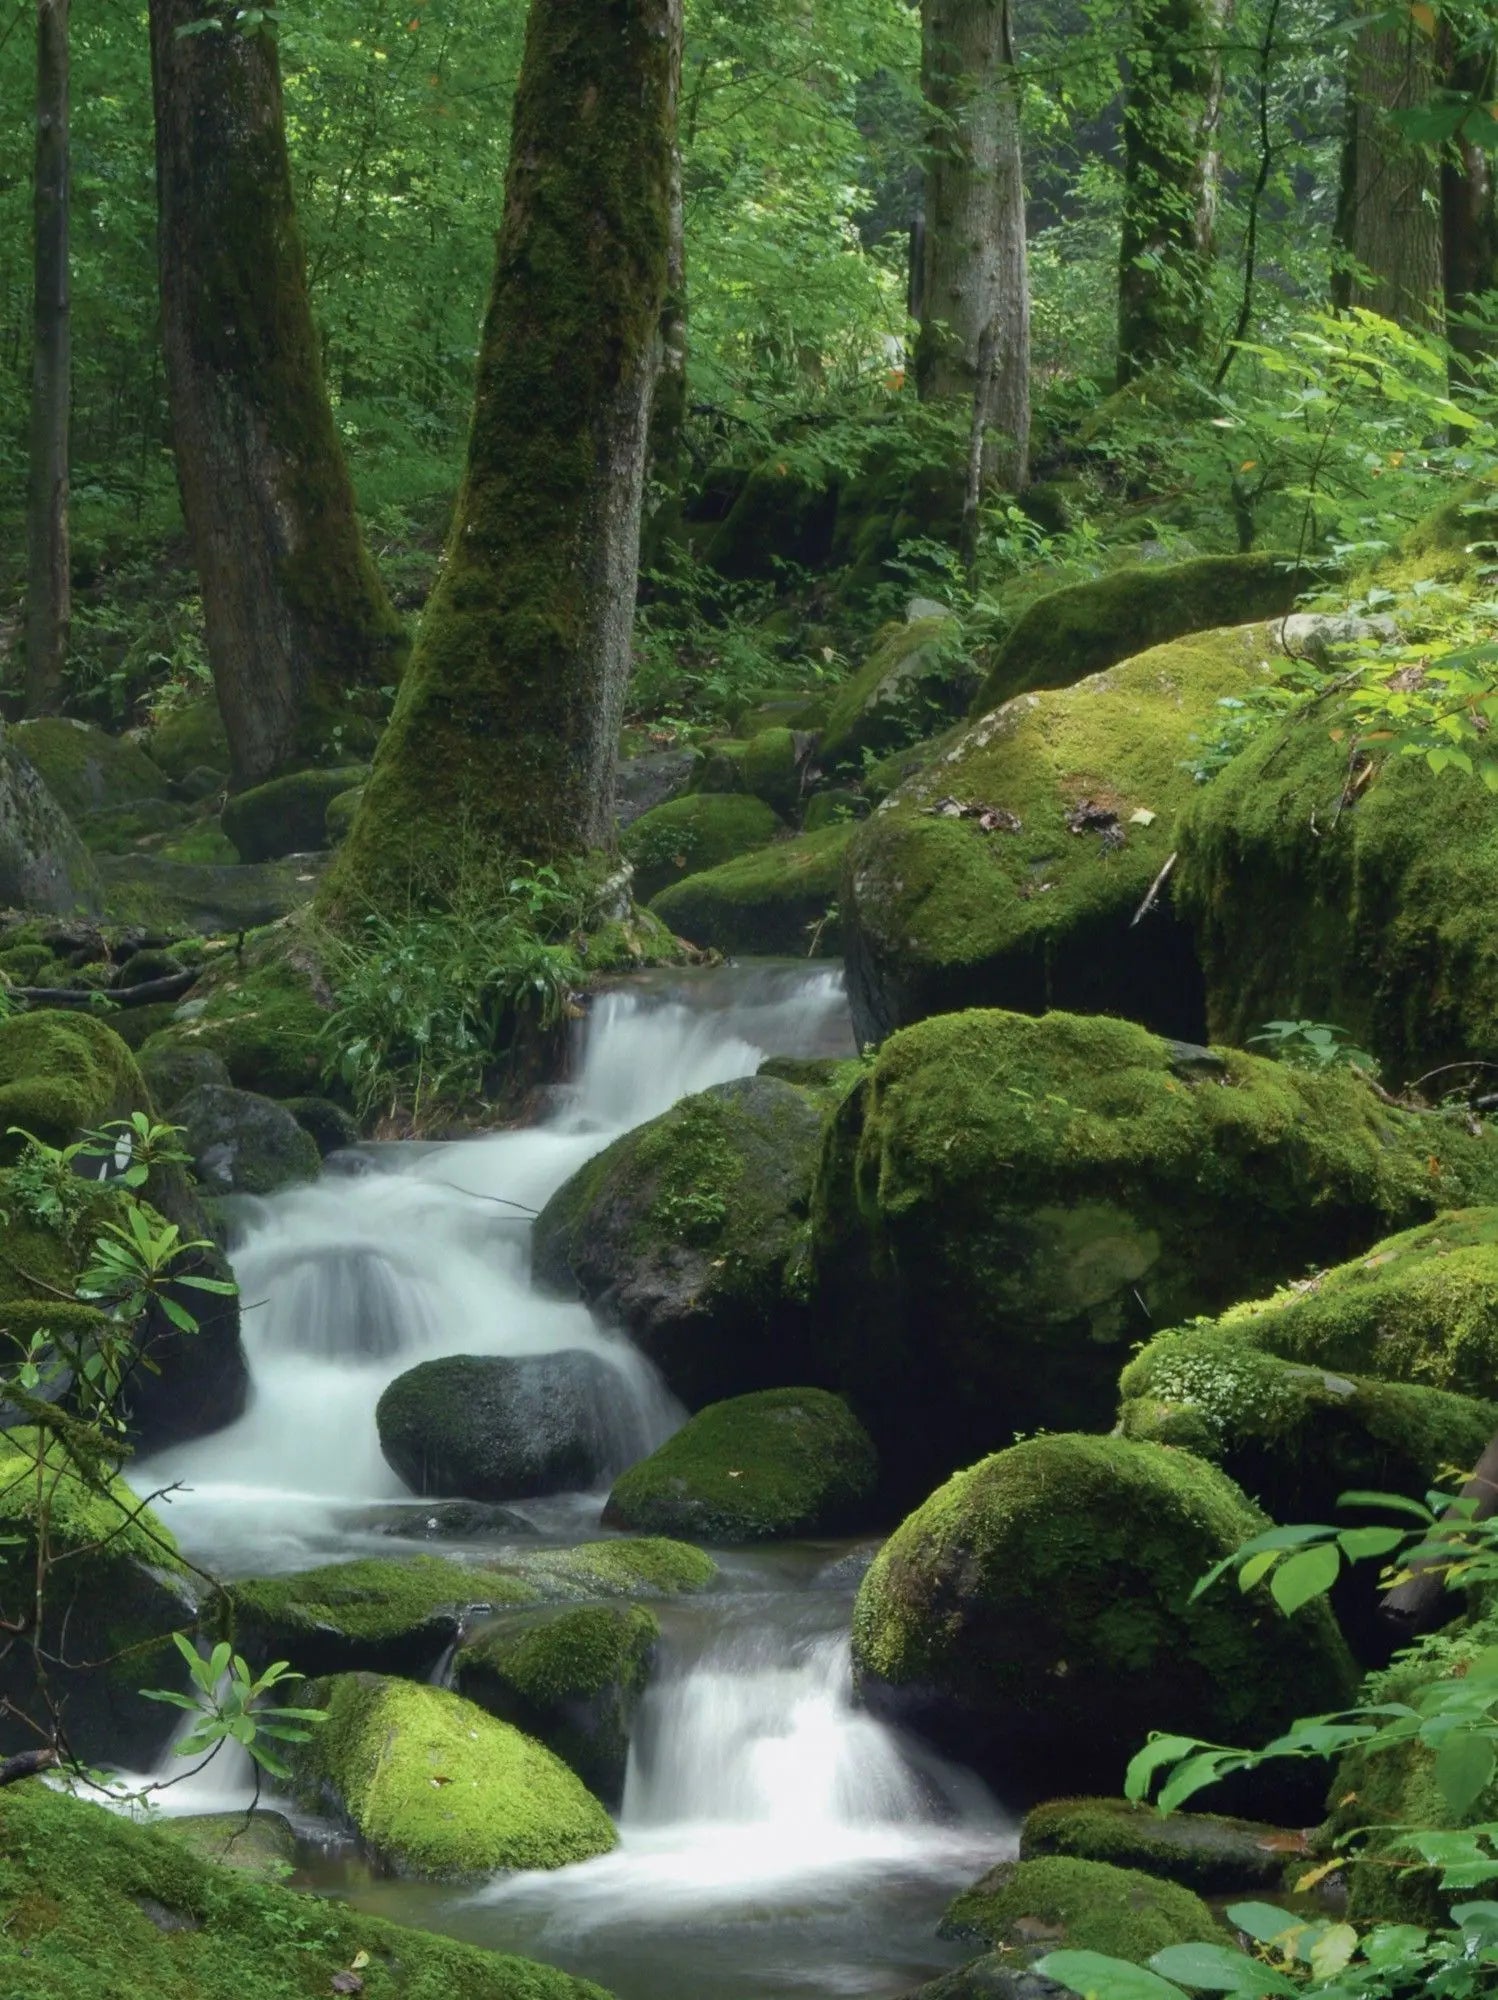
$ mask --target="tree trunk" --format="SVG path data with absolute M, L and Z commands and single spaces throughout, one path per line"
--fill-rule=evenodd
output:
M 668 282 L 681 0 L 531 0 L 493 287 L 483 330 L 467 466 L 447 555 L 369 785 L 326 892 L 339 909 L 442 897 L 464 858 L 551 860 L 614 847 L 614 773 L 629 669 L 649 417 Z
M 164 343 L 178 478 L 202 591 L 209 658 L 229 740 L 233 787 L 243 788 L 307 761 L 372 747 L 382 706 L 379 685 L 395 680 L 406 641 L 361 539 L 349 477 L 322 376 L 286 150 L 277 52 L 269 33 L 242 33 L 219 0 L 150 0 Z
M 69 244 L 69 0 L 37 0 L 37 82 L 34 187 L 34 274 L 32 394 L 29 467 L 28 558 L 25 640 L 27 714 L 54 713 L 62 700 L 71 615 L 69 519 L 69 430 L 71 379 Z
M 1391 122 L 1389 113 L 1426 103 L 1437 82 L 1434 43 L 1411 22 L 1397 27 L 1367 27 L 1358 37 L 1350 75 L 1338 240 L 1348 263 L 1333 286 L 1337 303 L 1370 309 L 1403 325 L 1439 326 L 1442 318 L 1442 221 L 1439 168 L 1432 150 L 1407 142 Z
M 666 293 L 661 316 L 657 371 L 650 415 L 647 474 L 650 491 L 642 562 L 650 568 L 668 542 L 679 538 L 683 520 L 682 503 L 687 466 L 686 429 L 688 385 L 689 311 L 686 269 L 683 163 L 679 141 L 672 146 L 669 232 Z M 679 76 L 673 90 L 679 92 Z
M 929 114 L 918 294 L 922 325 L 916 356 L 917 387 L 923 399 L 961 397 L 973 406 L 975 427 L 987 440 L 982 456 L 983 475 L 1019 489 L 1027 478 L 1029 431 L 1029 300 L 1019 90 L 1015 71 L 1009 0 L 924 0 L 922 86 Z
M 1222 40 L 1234 13 L 1234 0 L 1133 0 L 1133 39 L 1124 109 L 1125 183 L 1120 252 L 1118 382 L 1121 387 L 1151 366 L 1200 356 L 1206 344 L 1219 174 L 1218 136 L 1223 98 Z
M 1450 340 L 1461 362 L 1471 367 L 1492 356 L 1498 343 L 1494 331 L 1463 324 L 1463 317 L 1482 294 L 1498 287 L 1498 188 L 1492 155 L 1459 132 L 1442 160 L 1441 189 L 1445 306 Z M 1493 58 L 1476 54 L 1446 62 L 1450 87 L 1479 105 L 1491 94 L 1495 83 Z

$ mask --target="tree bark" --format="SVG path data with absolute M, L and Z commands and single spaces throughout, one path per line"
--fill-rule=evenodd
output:
M 26 711 L 31 715 L 54 712 L 62 702 L 71 616 L 69 513 L 69 430 L 71 383 L 69 204 L 69 0 L 37 0 L 37 77 L 34 186 L 34 277 L 32 391 L 29 465 L 28 564 L 25 635 Z
M 1234 14 L 1234 0 L 1133 0 L 1133 38 L 1124 108 L 1125 184 L 1121 232 L 1117 379 L 1120 387 L 1154 365 L 1198 357 L 1206 345 L 1220 165 L 1218 143 L 1223 93 L 1222 40 Z
M 916 358 L 917 387 L 923 399 L 961 396 L 973 406 L 975 430 L 983 435 L 982 475 L 1019 490 L 1027 480 L 1030 421 L 1030 353 L 1027 248 L 1018 79 L 1015 71 L 1010 0 L 924 0 L 922 88 L 929 113 L 918 295 L 922 319 Z
M 666 293 L 661 315 L 657 371 L 650 414 L 647 475 L 650 490 L 643 560 L 648 568 L 665 544 L 678 536 L 682 525 L 682 499 L 687 467 L 686 432 L 688 386 L 689 308 L 686 267 L 684 177 L 679 136 L 672 149 Z M 673 85 L 673 95 L 679 95 L 680 76 Z
M 1339 304 L 1363 307 L 1404 325 L 1434 327 L 1442 323 L 1442 221 L 1439 166 L 1431 149 L 1409 143 L 1392 123 L 1389 113 L 1426 103 L 1436 85 L 1435 44 L 1412 22 L 1396 27 L 1367 27 L 1358 37 L 1349 79 L 1346 137 L 1337 236 L 1347 264 L 1337 275 L 1333 294 Z
M 1439 1622 L 1442 1609 L 1451 1607 L 1453 1599 L 1448 1590 L 1448 1569 L 1434 1554 L 1412 1566 L 1412 1572 L 1408 1580 L 1385 1593 L 1380 1614 L 1405 1637 L 1414 1637 Z M 1498 1434 L 1486 1447 L 1470 1479 L 1464 1485 L 1458 1498 L 1471 1504 L 1463 1516 L 1464 1522 L 1472 1525 L 1490 1518 L 1498 1509 Z M 1453 1547 L 1453 1557 L 1460 1554 L 1459 1548 Z M 1441 1539 L 1433 1532 L 1430 1541 Z
M 447 556 L 360 809 L 324 892 L 337 910 L 443 897 L 463 861 L 550 860 L 614 848 L 614 773 L 629 669 L 649 417 L 668 282 L 681 0 L 530 0 L 495 277 L 483 332 L 467 466 Z
M 1445 304 L 1449 337 L 1461 364 L 1472 368 L 1495 352 L 1495 333 L 1462 322 L 1477 298 L 1498 286 L 1498 183 L 1491 154 L 1459 132 L 1442 158 L 1441 199 Z M 1448 51 L 1445 64 L 1450 87 L 1476 104 L 1485 102 L 1495 89 L 1495 61 L 1491 55 L 1471 54 L 1453 59 Z
M 307 290 L 304 252 L 293 203 L 276 47 L 268 32 L 242 33 L 222 0 L 150 0 L 164 346 L 178 478 L 202 591 L 208 653 L 231 750 L 231 785 L 237 790 L 330 753 L 372 748 L 382 704 L 379 687 L 396 679 L 405 637 L 361 540 L 348 472 L 326 392 Z

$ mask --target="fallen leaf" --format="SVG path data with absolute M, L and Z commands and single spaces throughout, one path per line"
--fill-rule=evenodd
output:
M 1433 6 L 1425 4 L 1425 0 L 1417 0 L 1417 4 L 1410 5 L 1410 17 L 1417 27 L 1427 36 L 1434 37 L 1436 30 L 1436 14 Z
M 368 1966 L 370 1959 L 369 1953 L 362 1949 L 355 1954 L 351 1962 L 351 1969 L 355 1971 L 361 1971 Z
M 1385 685 L 1388 689 L 1398 692 L 1416 691 L 1423 686 L 1427 677 L 1426 667 L 1427 663 L 1422 661 L 1408 665 L 1398 670 L 1386 680 Z
M 1141 808 L 1131 814 L 1129 824 L 1147 827 L 1155 822 L 1157 815 L 1153 810 Z
M 1323 1863 L 1305 1872 L 1296 1879 L 1294 1886 L 1296 1893 L 1305 1893 L 1330 1876 L 1340 1871 L 1345 1865 L 1344 1860 L 1339 1857 Z
M 978 825 L 983 832 L 1003 831 L 1013 834 L 1022 832 L 1022 824 L 1017 815 L 1003 808 L 985 808 L 978 815 Z
M 732 1479 L 739 1479 L 744 1476 L 741 1469 L 730 1469 L 726 1475 Z

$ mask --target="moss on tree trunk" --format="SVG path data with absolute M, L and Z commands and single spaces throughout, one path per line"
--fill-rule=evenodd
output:
M 209 658 L 230 744 L 233 784 L 240 789 L 340 747 L 371 747 L 382 703 L 378 688 L 396 678 L 405 635 L 361 541 L 350 480 L 325 389 L 290 178 L 276 47 L 267 33 L 243 33 L 232 22 L 232 10 L 200 0 L 150 0 L 163 332 L 178 477 L 202 589 Z
M 531 0 L 494 283 L 483 332 L 468 462 L 445 563 L 362 804 L 329 888 L 337 906 L 440 894 L 458 851 L 547 859 L 612 848 L 614 773 L 629 665 L 649 413 L 668 272 L 680 0 Z

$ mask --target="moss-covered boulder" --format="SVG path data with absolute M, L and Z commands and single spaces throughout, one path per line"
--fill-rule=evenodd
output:
M 871 1440 L 842 1400 L 822 1390 L 782 1388 L 733 1398 L 704 1408 L 660 1448 L 616 1480 L 603 1513 L 606 1524 L 716 1543 L 736 1543 L 849 1531 L 865 1525 L 877 1479 L 877 1457 Z
M 1157 648 L 1063 690 L 1021 695 L 972 724 L 895 791 L 858 831 L 849 850 L 841 903 L 850 995 L 859 1040 L 876 1040 L 917 1018 L 974 1005 L 1123 1013 L 1163 1032 L 1200 1039 L 1206 1012 L 1190 935 L 1175 917 L 1168 876 L 1150 914 L 1134 921 L 1179 843 L 1181 817 L 1197 789 L 1188 768 L 1194 735 L 1208 733 L 1220 704 L 1273 681 L 1276 646 L 1271 627 L 1249 626 L 1212 631 Z
M 288 926 L 253 941 L 240 952 L 223 954 L 169 1027 L 148 1039 L 142 1051 L 143 1060 L 156 1060 L 168 1047 L 207 1050 L 221 1058 L 235 1087 L 278 1098 L 300 1097 L 321 1087 L 330 1049 L 324 1034 L 333 999 L 318 960 L 299 935 Z
M 700 946 L 725 952 L 768 955 L 829 956 L 841 948 L 842 936 L 838 916 L 839 885 L 853 829 L 850 823 L 838 823 L 760 848 L 669 886 L 654 897 L 650 908 L 671 930 Z
M 799 806 L 816 737 L 784 722 L 775 722 L 751 735 L 709 743 L 696 762 L 689 789 L 692 794 L 746 794 L 763 802 L 780 815 L 793 815 Z
M 1140 1964 L 1170 1945 L 1194 1942 L 1228 1945 L 1232 1939 L 1201 1898 L 1191 1890 L 1137 1870 L 1097 1861 L 1058 1856 L 1001 1864 L 951 1901 L 940 1922 L 938 1935 L 981 1942 L 1033 1958 L 1044 1949 L 1090 1951 Z
M 313 1141 L 321 1158 L 326 1159 L 335 1153 L 357 1145 L 361 1136 L 359 1122 L 350 1112 L 328 1098 L 319 1096 L 298 1096 L 284 1100 L 284 1107 Z
M 1162 1814 L 1150 1806 L 1135 1805 L 1121 1798 L 1096 1797 L 1053 1800 L 1034 1808 L 1023 1821 L 1019 1851 L 1022 1862 L 1054 1855 L 1110 1864 L 1179 1883 L 1203 1896 L 1221 1896 L 1282 1888 L 1287 1872 L 1303 1873 L 1309 1845 L 1305 1833 L 1238 1818 L 1194 1812 Z
M 95 865 L 75 828 L 34 767 L 6 731 L 0 733 L 0 906 L 63 915 L 78 913 L 97 916 L 104 908 L 104 889 Z
M 228 1068 L 214 1051 L 181 1043 L 168 1036 L 149 1048 L 143 1047 L 136 1060 L 157 1114 L 166 1117 L 191 1092 L 203 1086 L 230 1086 Z
M 47 1698 L 58 1704 L 72 1749 L 86 1761 L 146 1768 L 173 1733 L 171 1710 L 141 1698 L 141 1688 L 179 1686 L 185 1676 L 170 1634 L 192 1627 L 196 1603 L 171 1533 L 106 1466 L 84 1476 L 57 1441 L 28 1428 L 0 1433 L 0 1614 L 15 1631 L 30 1631 L 36 1590 L 38 1522 L 45 1508 L 49 1554 L 42 1627 L 47 1689 L 39 1686 L 29 1643 L 9 1644 L 0 1656 L 0 1699 L 11 1705 L 0 1723 L 0 1755 L 32 1747 L 50 1733 Z
M 1292 1521 L 1333 1519 L 1339 1494 L 1356 1488 L 1424 1496 L 1450 1466 L 1473 1467 L 1498 1426 L 1498 1403 L 1407 1384 L 1348 1375 L 1263 1352 L 1226 1327 L 1177 1330 L 1155 1338 L 1123 1372 L 1121 1430 L 1126 1437 L 1183 1447 L 1219 1465 L 1278 1520 Z
M 1336 1709 L 1350 1697 L 1355 1671 L 1329 1611 L 1320 1600 L 1287 1619 L 1262 1587 L 1246 1596 L 1231 1587 L 1190 1600 L 1198 1578 L 1264 1526 L 1264 1519 L 1222 1472 L 1184 1452 L 1112 1438 L 1056 1434 L 1018 1445 L 958 1474 L 904 1521 L 876 1558 L 855 1600 L 854 1664 L 866 1701 L 897 1716 L 1010 1787 L 1115 1789 L 1130 1758 L 1154 1729 L 1230 1744 L 1266 1741 L 1298 1715 Z
M 640 902 L 648 902 L 661 890 L 689 875 L 707 869 L 768 843 L 785 830 L 781 817 L 762 801 L 748 796 L 703 792 L 677 797 L 644 813 L 627 828 L 620 840 L 621 855 L 634 869 L 633 893 Z
M 236 1811 L 192 1815 L 160 1816 L 155 1823 L 161 1831 L 202 1860 L 270 1882 L 284 1881 L 295 1872 L 298 1850 L 296 1829 L 283 1813 L 258 1808 L 250 1812 Z
M 1160 1040 L 1131 1023 L 1098 1017 L 971 1012 L 932 1019 L 893 1037 L 835 1113 L 818 1181 L 813 1254 L 819 1357 L 872 1429 L 887 1469 L 912 1496 L 1018 1430 L 1104 1427 L 1113 1420 L 1115 1374 L 1135 1341 L 1374 1242 L 1390 1228 L 1488 1187 L 1498 1161 L 1492 1136 L 1473 1137 L 1460 1123 L 1393 1109 L 1347 1071 L 1316 1075 L 1235 1051 L 1210 1052 Z
M 547 1601 L 570 1602 L 611 1598 L 655 1600 L 695 1594 L 710 1587 L 718 1579 L 718 1565 L 703 1550 L 668 1537 L 618 1537 L 589 1542 L 575 1547 L 512 1551 L 492 1567 Z
M 13 1162 L 25 1141 L 9 1131 L 18 1126 L 49 1145 L 63 1147 L 84 1133 L 148 1107 L 146 1088 L 130 1050 L 104 1021 L 84 1011 L 43 1010 L 0 1020 L 0 1133 L 0 1161 Z
M 309 902 L 316 888 L 318 864 L 307 858 L 247 866 L 196 860 L 182 860 L 136 851 L 122 855 L 99 854 L 95 859 L 108 913 L 115 922 L 158 930 L 185 930 L 207 937 L 244 932 L 275 923 Z
M 912 1990 L 903 2000 L 1075 2000 L 1070 1990 L 1034 1971 L 1014 1966 L 1010 1953 L 990 1952 Z
M 182 1143 L 206 1192 L 215 1196 L 236 1193 L 264 1196 L 317 1177 L 322 1159 L 316 1144 L 288 1110 L 270 1098 L 218 1084 L 204 1084 L 191 1091 L 174 1109 L 174 1122 L 182 1128 Z
M 327 822 L 331 802 L 361 785 L 368 774 L 363 766 L 293 772 L 232 796 L 223 807 L 222 826 L 244 863 L 265 862 L 330 846 Z
M 470 1615 L 536 1601 L 539 1593 L 523 1580 L 432 1556 L 399 1559 L 361 1558 L 292 1574 L 237 1581 L 224 1588 L 207 1612 L 210 1635 L 228 1637 L 251 1659 L 285 1658 L 307 1676 L 325 1676 L 363 1669 L 414 1676 L 428 1674 L 458 1637 Z
M 553 1749 L 597 1797 L 615 1808 L 622 1799 L 633 1715 L 645 1687 L 660 1634 L 659 1620 L 640 1605 L 607 1604 L 557 1608 L 508 1615 L 478 1632 L 460 1648 L 454 1663 L 456 1691 Z
M 147 799 L 128 804 L 102 808 L 78 816 L 75 823 L 85 844 L 93 854 L 127 855 L 138 848 L 158 848 L 157 836 L 182 834 L 183 829 L 200 825 L 198 816 L 190 805 L 165 799 Z
M 1067 687 L 1143 652 L 1191 634 L 1285 615 L 1312 580 L 1287 552 L 1200 557 L 1173 564 L 1141 564 L 1051 592 L 1032 603 L 1011 628 L 977 694 L 973 712 L 982 714 L 1024 692 Z
M 360 1672 L 309 1683 L 300 1692 L 301 1705 L 322 1709 L 328 1719 L 290 1752 L 294 1786 L 306 1803 L 332 1809 L 350 1822 L 376 1857 L 403 1870 L 440 1877 L 479 1877 L 504 1869 L 552 1869 L 608 1852 L 617 1841 L 606 1811 L 567 1766 L 544 1746 L 445 1688 Z
M 381 1919 L 365 1911 L 256 1880 L 196 1854 L 166 1827 L 141 1824 L 33 1781 L 0 1792 L 0 1902 L 10 1919 L 0 1934 L 0 1990 L 28 2000 L 284 2000 L 330 1994 L 335 1975 L 358 1978 L 367 2000 L 609 2000 L 600 1988 L 546 1967 Z
M 590 1487 L 620 1462 L 618 1428 L 609 1420 L 619 1378 L 610 1363 L 592 1349 L 574 1349 L 520 1356 L 447 1356 L 419 1364 L 395 1378 L 381 1395 L 376 1413 L 381 1449 L 388 1463 L 414 1492 L 501 1502 Z
M 75 821 L 100 810 L 166 799 L 170 788 L 167 775 L 136 742 L 70 718 L 48 715 L 14 724 L 12 737 L 66 813 Z
M 331 797 L 327 803 L 324 816 L 324 834 L 329 847 L 340 845 L 347 837 L 364 795 L 364 784 L 358 784 Z
M 809 1206 L 824 1123 L 823 1107 L 815 1096 L 772 1078 L 756 1077 L 712 1087 L 616 1141 L 588 1163 L 550 1199 L 534 1227 L 532 1268 L 543 1283 L 580 1294 L 599 1314 L 622 1325 L 657 1365 L 676 1394 L 692 1409 L 742 1391 L 805 1379 L 807 1323 L 800 1292 Z
M 819 761 L 827 768 L 860 770 L 867 758 L 880 758 L 932 735 L 968 712 L 981 680 L 979 671 L 962 645 L 960 627 L 951 617 L 934 615 L 888 625 L 877 635 L 867 660 L 836 693 L 819 746 Z
M 1353 718 L 1339 702 L 1322 700 L 1251 741 L 1199 794 L 1180 827 L 1177 902 L 1195 930 L 1213 1036 L 1241 1043 L 1271 1018 L 1334 1022 L 1379 1059 L 1390 1082 L 1399 1086 L 1451 1062 L 1498 1059 L 1498 958 L 1491 941 L 1490 887 L 1498 860 L 1498 798 L 1479 778 L 1450 769 L 1435 777 L 1422 758 L 1383 754 L 1377 742 L 1358 749 L 1349 765 Z
M 185 704 L 162 718 L 151 731 L 145 745 L 152 761 L 172 779 L 181 782 L 195 771 L 211 771 L 226 778 L 230 765 L 227 735 L 215 697 L 210 693 L 197 701 Z

